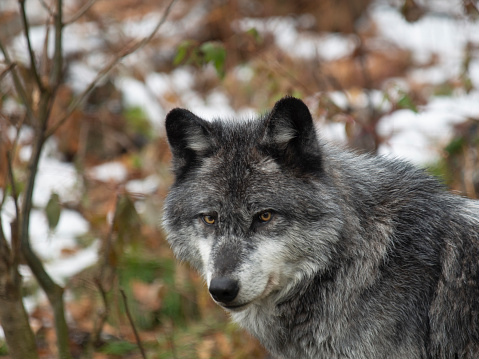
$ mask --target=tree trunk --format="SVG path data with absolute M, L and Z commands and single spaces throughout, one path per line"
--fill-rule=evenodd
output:
M 9 349 L 9 354 L 12 359 L 38 359 L 38 355 L 34 335 L 29 324 L 28 316 L 23 305 L 21 286 L 22 281 L 17 269 L 16 261 L 5 238 L 0 221 L 0 323 L 4 331 L 6 342 Z M 13 236 L 17 236 L 16 229 L 16 223 L 12 224 Z

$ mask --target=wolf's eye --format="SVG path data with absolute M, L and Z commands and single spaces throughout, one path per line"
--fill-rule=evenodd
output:
M 268 222 L 272 219 L 273 215 L 271 211 L 263 211 L 265 212 L 261 212 L 258 216 L 259 221 L 264 223 Z
M 201 217 L 204 223 L 208 225 L 212 225 L 216 223 L 216 219 L 215 216 L 211 215 L 202 215 L 202 217 Z

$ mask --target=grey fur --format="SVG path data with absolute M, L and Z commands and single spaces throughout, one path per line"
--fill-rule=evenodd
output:
M 178 258 L 188 262 L 203 274 L 214 297 L 231 315 L 233 320 L 252 334 L 274 355 L 282 359 L 293 358 L 479 358 L 479 203 L 451 194 L 435 179 L 405 162 L 368 155 L 360 155 L 321 143 L 317 138 L 309 110 L 300 100 L 288 97 L 279 101 L 270 113 L 255 120 L 243 122 L 206 122 L 186 110 L 176 109 L 167 115 L 166 126 L 176 179 L 166 199 L 164 220 L 169 242 Z M 266 222 L 259 220 L 264 210 L 273 214 L 272 220 Z M 216 223 L 209 225 L 201 219 L 205 215 Z

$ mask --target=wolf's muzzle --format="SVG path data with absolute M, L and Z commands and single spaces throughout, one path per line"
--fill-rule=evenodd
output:
M 212 279 L 209 286 L 209 291 L 214 300 L 218 302 L 227 303 L 233 301 L 236 297 L 239 291 L 239 284 L 237 280 L 226 277 L 218 277 Z

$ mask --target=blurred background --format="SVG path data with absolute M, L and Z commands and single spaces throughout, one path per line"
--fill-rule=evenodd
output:
M 479 192 L 479 1 L 470 0 L 230 0 L 84 0 L 1 0 L 0 5 L 0 253 L 0 280 L 12 269 L 23 277 L 18 283 L 40 358 L 58 358 L 61 351 L 56 333 L 56 314 L 47 300 L 48 291 L 19 238 L 29 242 L 51 281 L 63 289 L 69 357 L 79 358 L 269 358 L 253 338 L 229 322 L 227 315 L 210 299 L 202 279 L 186 265 L 175 262 L 161 228 L 162 202 L 171 182 L 169 151 L 163 126 L 166 114 L 174 107 L 184 107 L 207 119 L 253 117 L 268 110 L 280 98 L 289 94 L 304 99 L 314 116 L 320 136 L 326 141 L 344 144 L 357 150 L 406 159 L 440 177 L 452 190 L 475 199 Z M 4 335 L 0 335 L 0 356 L 13 357 Z M 11 223 L 22 223 L 19 237 Z

